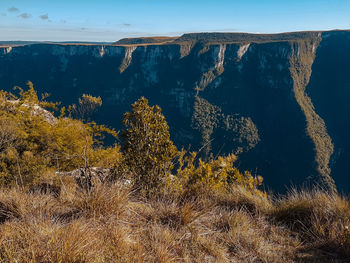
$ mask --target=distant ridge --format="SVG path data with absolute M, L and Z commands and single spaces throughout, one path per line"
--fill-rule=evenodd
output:
M 52 41 L 0 41 L 0 47 L 7 47 L 22 46 L 38 44 L 50 44 L 69 45 L 110 45 L 113 43 L 111 42 L 94 42 L 74 41 L 64 41 L 60 42 Z
M 162 36 L 158 37 L 149 37 L 127 38 L 122 39 L 114 43 L 114 45 L 135 45 L 158 44 L 176 44 L 192 42 L 192 43 L 196 42 L 211 43 L 213 44 L 218 43 L 236 43 L 253 42 L 257 43 L 272 42 L 279 42 L 300 40 L 305 39 L 309 39 L 317 36 L 318 34 L 326 32 L 347 32 L 350 30 L 333 30 L 329 31 L 303 31 L 297 32 L 275 33 L 269 34 L 247 33 L 243 33 L 239 32 L 235 33 L 227 32 L 214 32 L 192 33 L 186 33 L 179 37 L 166 37 Z
M 3 46 L 19 46 L 35 44 L 39 43 L 41 42 L 35 41 L 0 41 L 0 47 Z
M 211 43 L 218 42 L 222 43 L 249 42 L 262 42 L 285 41 L 289 41 L 301 39 L 306 39 L 319 33 L 322 33 L 322 31 L 307 31 L 303 32 L 292 32 L 288 33 L 266 34 L 262 34 L 240 33 L 191 33 L 185 34 L 175 40 L 175 43 L 188 42 L 207 42 Z
M 149 44 L 155 44 L 170 43 L 177 39 L 179 37 L 170 37 L 161 36 L 157 37 L 148 37 L 130 38 L 125 38 L 118 41 L 113 44 L 120 45 L 130 45 Z
M 254 42 L 258 43 L 267 42 L 272 42 L 279 41 L 277 42 L 300 40 L 304 39 L 308 39 L 317 35 L 321 33 L 330 32 L 347 32 L 350 30 L 332 30 L 330 31 L 305 31 L 295 32 L 275 33 L 269 34 L 247 33 L 243 33 L 239 32 L 235 33 L 215 32 L 191 33 L 187 33 L 176 39 L 173 43 L 194 42 L 221 43 L 231 43 Z
M 97 42 L 81 41 L 62 41 L 58 42 L 54 41 L 48 41 L 50 42 L 46 42 L 44 43 L 57 44 L 75 44 L 73 45 L 80 44 L 97 45 L 109 45 L 114 43 L 112 42 Z
M 162 36 L 158 37 L 148 37 L 126 38 L 120 40 L 114 43 L 114 45 L 138 45 L 161 44 L 176 44 L 192 42 L 219 43 L 234 43 L 251 42 L 255 42 L 262 43 L 260 42 L 287 41 L 291 41 L 301 39 L 307 39 L 318 34 L 324 31 L 306 31 L 304 32 L 292 32 L 288 33 L 266 34 L 238 33 L 222 33 L 214 32 L 192 33 L 186 33 L 179 37 L 166 37 Z

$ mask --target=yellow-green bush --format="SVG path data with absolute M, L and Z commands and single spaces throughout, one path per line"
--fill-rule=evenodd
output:
M 260 192 L 256 188 L 262 184 L 262 176 L 253 177 L 248 171 L 242 174 L 238 169 L 233 166 L 236 159 L 236 155 L 229 155 L 225 157 L 221 156 L 215 159 L 205 162 L 200 159 L 196 162 L 197 153 L 191 153 L 189 154 L 184 151 L 179 153 L 178 164 L 179 166 L 173 179 L 168 182 L 174 190 L 184 193 L 197 195 L 202 193 L 219 192 L 227 191 L 232 184 L 242 186 L 249 190 Z
M 51 171 L 49 170 L 62 171 L 67 171 L 82 167 L 97 165 L 107 167 L 113 167 L 120 159 L 119 146 L 103 147 L 101 141 L 102 135 L 106 132 L 116 136 L 115 132 L 103 126 L 92 123 L 87 123 L 64 116 L 63 111 L 59 118 L 55 118 L 52 112 L 44 109 L 45 108 L 57 109 L 58 103 L 50 103 L 39 99 L 32 83 L 28 83 L 28 90 L 20 90 L 18 97 L 11 93 L 0 90 L 0 185 L 11 185 L 16 184 L 21 185 L 33 182 L 42 175 Z

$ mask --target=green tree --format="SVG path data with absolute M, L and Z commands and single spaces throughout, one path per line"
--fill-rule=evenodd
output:
M 132 111 L 124 114 L 123 123 L 126 129 L 122 131 L 122 148 L 125 159 L 125 163 L 132 174 L 134 179 L 135 186 L 147 191 L 152 191 L 160 188 L 165 184 L 170 173 L 173 168 L 173 158 L 177 155 L 177 150 L 170 138 L 169 127 L 159 106 L 149 106 L 146 98 L 142 97 L 132 105 Z

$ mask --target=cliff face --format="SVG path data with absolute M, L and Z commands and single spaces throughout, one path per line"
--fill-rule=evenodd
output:
M 23 86 L 27 80 L 31 80 L 39 91 L 51 93 L 54 100 L 60 100 L 65 104 L 74 103 L 83 92 L 103 97 L 104 106 L 95 117 L 100 121 L 119 129 L 123 112 L 129 110 L 129 105 L 141 96 L 146 96 L 152 104 L 160 104 L 171 128 L 172 138 L 178 146 L 201 151 L 202 155 L 233 152 L 239 155 L 239 166 L 243 169 L 248 169 L 263 176 L 268 186 L 283 190 L 284 185 L 299 184 L 310 178 L 322 178 L 319 182 L 333 189 L 333 177 L 342 189 L 347 190 L 346 162 L 350 157 L 350 141 L 348 137 L 350 126 L 349 108 L 350 84 L 350 53 L 348 49 L 350 42 L 350 31 L 334 32 L 311 32 L 260 36 L 243 34 L 239 35 L 186 35 L 167 44 L 137 45 L 75 45 L 41 44 L 0 48 L 0 88 L 9 90 L 16 85 Z

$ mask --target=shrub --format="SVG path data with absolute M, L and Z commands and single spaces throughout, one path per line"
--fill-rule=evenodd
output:
M 78 103 L 78 105 L 74 104 L 68 108 L 69 113 L 83 120 L 88 120 L 91 116 L 98 108 L 102 106 L 102 101 L 101 97 L 94 97 L 90 95 L 86 94 L 83 94 L 81 98 L 79 98 Z
M 102 125 L 98 125 L 92 122 L 87 123 L 64 116 L 64 108 L 62 108 L 60 117 L 56 118 L 52 112 L 43 108 L 58 110 L 59 103 L 52 103 L 39 99 L 32 83 L 28 82 L 28 90 L 19 89 L 19 96 L 0 90 L 0 185 L 24 185 L 39 180 L 39 175 L 43 175 L 52 171 L 67 171 L 92 165 L 104 165 L 108 167 L 114 166 L 120 159 L 119 146 L 103 147 L 103 135 L 107 133 L 117 136 L 115 132 Z M 93 99 L 90 95 L 87 99 Z
M 155 190 L 164 185 L 173 167 L 173 158 L 177 155 L 177 150 L 170 138 L 169 127 L 159 106 L 149 106 L 146 98 L 142 97 L 132 105 L 132 111 L 124 114 L 123 123 L 126 129 L 122 131 L 122 136 L 123 140 L 122 147 L 125 159 L 125 163 L 132 174 L 134 178 L 135 186 L 148 191 Z
M 231 155 L 224 157 L 221 156 L 215 159 L 205 162 L 200 159 L 196 161 L 197 154 L 193 152 L 189 154 L 183 151 L 179 154 L 178 162 L 179 166 L 177 170 L 177 174 L 172 181 L 169 182 L 176 191 L 192 195 L 194 195 L 225 192 L 229 190 L 231 185 L 240 185 L 248 190 L 255 191 L 260 194 L 261 192 L 256 188 L 262 184 L 262 177 L 259 176 L 255 177 L 248 172 L 242 174 L 238 169 L 233 166 L 236 159 L 236 155 Z

